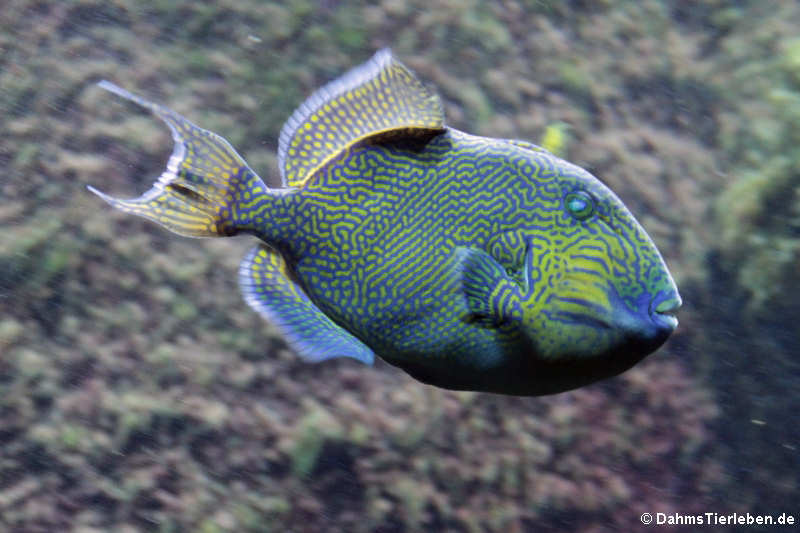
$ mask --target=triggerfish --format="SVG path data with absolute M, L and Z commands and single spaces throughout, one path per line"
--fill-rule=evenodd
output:
M 618 197 L 590 173 L 527 141 L 479 137 L 446 126 L 441 99 L 385 49 L 366 62 L 314 92 L 290 117 L 279 136 L 278 159 L 283 187 L 270 189 L 225 139 L 195 125 L 176 112 L 136 96 L 105 80 L 100 86 L 149 110 L 169 125 L 175 147 L 165 169 L 150 190 L 138 198 L 124 201 L 90 189 L 117 209 L 147 218 L 183 236 L 204 237 L 250 234 L 258 240 L 239 268 L 239 282 L 245 301 L 278 328 L 292 349 L 308 362 L 346 356 L 371 365 L 376 354 L 421 381 L 444 388 L 537 396 L 575 388 L 622 372 L 662 345 L 678 324 L 674 314 L 681 304 L 677 288 L 655 244 Z

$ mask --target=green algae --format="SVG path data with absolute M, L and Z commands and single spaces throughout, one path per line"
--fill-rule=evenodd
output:
M 288 445 L 288 451 L 291 458 L 292 472 L 299 477 L 306 477 L 311 473 L 318 460 L 324 444 L 328 441 L 340 439 L 345 435 L 341 424 L 330 412 L 320 405 L 310 405 L 305 415 L 299 419 L 292 431 L 293 435 Z
M 12 318 L 7 318 L 0 321 L 0 351 L 6 351 L 9 347 L 22 338 L 25 330 L 24 325 Z
M 540 144 L 544 149 L 560 157 L 566 157 L 569 148 L 570 138 L 569 130 L 571 126 L 562 122 L 556 122 L 548 125 L 543 133 Z

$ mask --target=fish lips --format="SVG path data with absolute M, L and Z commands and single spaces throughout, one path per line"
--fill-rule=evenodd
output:
M 614 309 L 612 323 L 623 331 L 626 338 L 637 350 L 645 354 L 654 351 L 663 344 L 676 328 L 678 324 L 678 318 L 674 315 L 683 302 L 675 287 L 658 291 L 655 296 L 645 293 L 638 297 L 633 306 L 624 302 L 614 290 L 610 291 L 610 299 Z

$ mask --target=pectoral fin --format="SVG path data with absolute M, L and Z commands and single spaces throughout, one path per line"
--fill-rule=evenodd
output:
M 280 329 L 288 344 L 304 359 L 311 362 L 317 362 L 336 357 L 350 357 L 369 365 L 374 362 L 374 354 L 371 349 L 328 317 L 312 302 L 299 284 L 293 280 L 287 264 L 279 252 L 261 243 L 251 250 L 241 263 L 239 277 L 241 290 L 248 304 Z
M 455 252 L 454 265 L 454 272 L 457 277 L 466 300 L 468 308 L 473 315 L 480 320 L 495 324 L 521 318 L 520 297 L 520 289 L 518 285 L 500 264 L 483 250 L 469 247 L 458 247 Z

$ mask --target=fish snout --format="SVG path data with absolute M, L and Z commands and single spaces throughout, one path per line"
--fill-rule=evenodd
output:
M 651 318 L 660 329 L 667 330 L 669 334 L 677 327 L 678 321 L 675 314 L 682 304 L 682 300 L 676 289 L 661 290 L 650 302 L 649 309 L 649 313 Z

